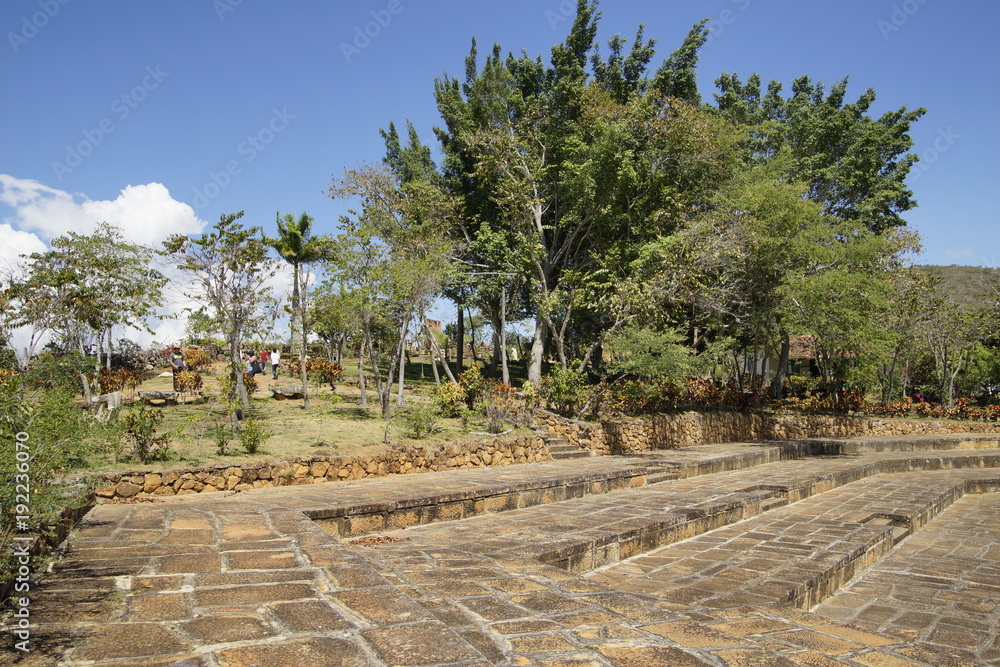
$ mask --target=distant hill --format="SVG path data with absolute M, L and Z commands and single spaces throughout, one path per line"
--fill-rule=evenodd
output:
M 992 304 L 996 296 L 990 297 L 992 291 L 988 285 L 990 280 L 996 280 L 1000 274 L 1000 270 L 991 268 L 957 265 L 916 265 L 912 268 L 918 271 L 942 278 L 942 287 L 951 294 L 956 301 L 966 303 L 975 307 L 984 307 Z

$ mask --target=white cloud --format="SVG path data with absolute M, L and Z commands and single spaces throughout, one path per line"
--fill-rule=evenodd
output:
M 189 235 L 200 234 L 206 226 L 189 205 L 173 199 L 163 184 L 128 185 L 115 200 L 92 200 L 81 194 L 72 194 L 29 179 L 22 179 L 0 173 L 0 204 L 5 204 L 13 210 L 13 215 L 0 222 L 0 266 L 18 263 L 19 255 L 46 251 L 48 242 L 70 231 L 85 234 L 92 232 L 101 221 L 117 227 L 128 241 L 159 249 L 161 242 L 174 233 Z M 178 340 L 182 335 L 186 320 L 182 312 L 186 303 L 168 292 L 162 320 L 149 322 L 156 332 L 152 335 L 144 331 L 115 332 L 115 336 L 124 335 L 144 345 L 158 342 Z M 15 344 L 25 345 L 28 331 L 15 331 L 14 337 Z M 175 277 L 169 267 L 159 266 L 170 277 Z
M 16 215 L 5 222 L 23 232 L 31 232 L 45 241 L 72 231 L 79 233 L 89 233 L 102 221 L 121 229 L 127 240 L 149 246 L 157 246 L 172 233 L 199 234 L 206 225 L 189 205 L 173 199 L 166 187 L 159 183 L 127 186 L 116 199 L 94 201 L 80 194 L 76 195 L 49 187 L 36 181 L 0 174 L 0 201 L 14 209 Z
M 16 265 L 20 260 L 20 254 L 29 255 L 36 252 L 45 252 L 48 248 L 36 235 L 15 229 L 10 224 L 0 223 L 0 266 L 6 267 Z
M 966 249 L 960 250 L 953 250 L 951 249 L 947 250 L 945 254 L 949 257 L 953 258 L 966 257 L 973 257 L 977 256 L 977 253 L 971 249 Z

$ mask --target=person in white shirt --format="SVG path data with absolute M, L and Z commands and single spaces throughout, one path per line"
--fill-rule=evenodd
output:
M 270 359 L 272 368 L 273 375 L 273 379 L 278 380 L 278 368 L 280 361 L 280 353 L 279 349 L 275 348 L 272 352 Z

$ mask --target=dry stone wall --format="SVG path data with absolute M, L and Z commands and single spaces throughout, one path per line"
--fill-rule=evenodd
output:
M 543 411 L 536 417 L 536 422 L 550 433 L 582 449 L 588 449 L 599 455 L 624 454 L 724 442 L 753 442 L 810 438 L 896 436 L 927 434 L 1000 432 L 1000 423 L 881 419 L 862 417 L 843 417 L 819 415 L 773 415 L 730 412 L 706 413 L 690 412 L 673 415 L 657 415 L 649 418 L 616 420 L 593 423 L 571 420 Z
M 249 462 L 242 464 L 168 470 L 159 472 L 141 471 L 102 474 L 97 477 L 96 497 L 99 503 L 118 499 L 166 496 L 223 491 L 241 491 L 247 489 L 319 483 L 331 481 L 361 479 L 366 477 L 533 462 L 548 460 L 552 457 L 542 436 L 532 436 L 463 443 L 452 443 L 434 447 L 409 446 L 360 457 L 305 457 L 286 460 Z

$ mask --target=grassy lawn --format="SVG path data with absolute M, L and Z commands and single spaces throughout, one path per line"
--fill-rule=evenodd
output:
M 370 382 L 367 394 L 368 406 L 359 406 L 360 391 L 356 384 L 357 362 L 349 359 L 345 365 L 345 379 L 333 390 L 328 386 L 310 385 L 310 410 L 303 410 L 303 400 L 276 400 L 268 389 L 273 386 L 298 385 L 297 381 L 287 376 L 287 365 L 275 381 L 269 373 L 256 376 L 258 391 L 251 396 L 250 415 L 265 422 L 274 435 L 253 455 L 248 454 L 237 439 L 231 440 L 224 455 L 218 452 L 215 440 L 215 425 L 228 423 L 225 404 L 209 397 L 220 393 L 218 379 L 225 369 L 225 362 L 214 363 L 208 372 L 202 372 L 204 386 L 200 396 L 184 395 L 177 406 L 154 406 L 164 412 L 164 418 L 156 432 L 170 434 L 169 458 L 144 464 L 129 460 L 115 464 L 112 456 L 97 457 L 89 466 L 92 470 L 111 471 L 189 467 L 216 464 L 239 464 L 254 460 L 318 455 L 337 456 L 369 455 L 385 448 L 386 422 L 381 418 L 378 398 Z M 393 384 L 393 418 L 388 428 L 389 446 L 412 444 L 431 446 L 450 441 L 474 440 L 483 437 L 472 434 L 486 429 L 477 415 L 465 425 L 457 418 L 439 418 L 434 432 L 418 440 L 411 437 L 401 415 L 414 406 L 430 406 L 435 385 L 430 365 L 415 358 L 406 370 L 405 384 L 410 387 L 404 394 L 405 408 L 396 408 L 396 388 Z M 141 384 L 139 391 L 172 391 L 172 378 L 168 371 L 161 371 Z M 132 396 L 127 389 L 123 394 L 127 403 Z

